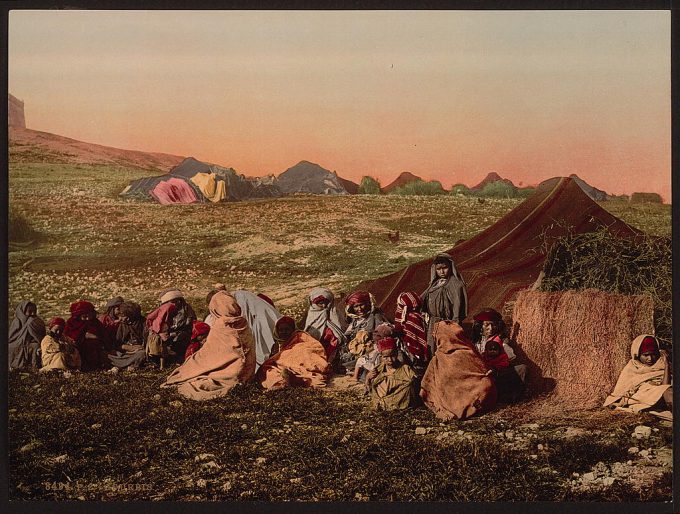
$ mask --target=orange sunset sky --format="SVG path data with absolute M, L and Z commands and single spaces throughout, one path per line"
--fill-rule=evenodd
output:
M 27 127 L 113 147 L 179 154 L 230 167 L 248 175 L 278 174 L 301 160 L 309 160 L 357 182 L 364 174 L 378 177 L 384 186 L 405 170 L 448 186 L 460 182 L 473 186 L 492 170 L 524 186 L 555 176 L 575 173 L 596 187 L 617 194 L 651 190 L 670 200 L 671 142 L 670 11 L 56 11 L 44 11 L 11 11 L 9 22 L 9 92 L 25 102 Z

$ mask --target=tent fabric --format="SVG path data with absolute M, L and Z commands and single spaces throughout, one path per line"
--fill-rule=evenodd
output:
M 454 260 L 467 285 L 470 314 L 486 307 L 491 307 L 499 311 L 521 290 L 529 287 L 536 281 L 542 269 L 547 253 L 555 239 L 568 233 L 588 233 L 605 226 L 612 234 L 623 237 L 632 237 L 642 233 L 606 211 L 588 197 L 573 179 L 564 176 L 550 189 L 539 190 L 493 225 L 474 237 L 446 251 Z M 368 290 L 373 294 L 384 313 L 393 318 L 397 299 L 401 292 L 413 290 L 424 290 L 429 284 L 431 257 L 386 276 L 357 285 L 355 289 Z
M 188 204 L 198 202 L 197 196 L 193 189 L 188 185 L 186 181 L 174 177 L 167 180 L 159 182 L 151 191 L 151 195 L 161 204 L 165 205 L 170 204 Z
M 215 173 L 198 173 L 190 179 L 201 191 L 208 200 L 212 202 L 218 202 L 227 199 L 227 190 L 225 180 L 217 180 Z

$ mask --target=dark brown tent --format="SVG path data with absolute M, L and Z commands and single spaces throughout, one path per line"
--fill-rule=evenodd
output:
M 453 258 L 467 285 L 469 305 L 468 317 L 484 307 L 491 307 L 501 311 L 505 303 L 513 299 L 518 291 L 530 287 L 537 279 L 543 267 L 546 255 L 554 238 L 567 234 L 570 230 L 575 234 L 593 231 L 604 225 L 614 234 L 622 236 L 633 236 L 641 232 L 606 211 L 588 197 L 573 179 L 564 176 L 551 188 L 540 190 L 491 226 L 473 238 L 465 241 L 447 251 Z M 429 283 L 431 258 L 413 264 L 401 270 L 375 280 L 363 282 L 356 288 L 371 291 L 383 310 L 391 318 L 394 314 L 397 296 L 402 292 L 411 290 L 421 294 Z

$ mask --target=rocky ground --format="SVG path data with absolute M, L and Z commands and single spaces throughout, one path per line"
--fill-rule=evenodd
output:
M 463 422 L 440 422 L 424 406 L 407 412 L 385 413 L 372 411 L 361 386 L 352 385 L 349 377 L 336 377 L 325 390 L 289 390 L 264 392 L 255 384 L 234 389 L 227 397 L 209 402 L 191 402 L 159 386 L 168 372 L 139 371 L 135 373 L 49 374 L 12 372 L 9 377 L 10 499 L 133 500 L 300 500 L 304 501 L 429 500 L 474 501 L 514 500 L 605 501 L 668 501 L 671 497 L 671 463 L 672 427 L 656 418 L 600 409 L 577 412 L 552 411 L 546 416 L 546 402 L 536 398 L 513 406 L 501 406 L 492 413 Z

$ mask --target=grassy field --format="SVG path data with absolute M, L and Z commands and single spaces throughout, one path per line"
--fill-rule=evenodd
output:
M 398 414 L 375 413 L 355 390 L 332 387 L 322 391 L 297 390 L 266 393 L 251 385 L 234 390 L 227 398 L 207 403 L 188 403 L 171 391 L 159 389 L 163 374 L 148 372 L 113 374 L 75 374 L 70 378 L 13 372 L 9 376 L 10 499 L 353 500 L 671 500 L 670 468 L 667 461 L 673 431 L 649 417 L 630 416 L 604 411 L 545 416 L 538 401 L 497 410 L 488 416 L 462 423 L 439 423 L 426 408 Z M 16 247 L 9 255 L 9 312 L 24 298 L 37 302 L 42 318 L 68 314 L 68 304 L 82 297 L 100 307 L 115 294 L 139 301 L 146 312 L 155 306 L 158 292 L 169 285 L 183 289 L 199 314 L 205 313 L 204 297 L 214 282 L 267 293 L 285 313 L 300 317 L 308 289 L 323 284 L 337 292 L 349 290 L 356 282 L 388 273 L 449 248 L 459 239 L 472 237 L 516 206 L 521 200 L 486 200 L 449 196 L 423 197 L 383 196 L 323 197 L 305 196 L 219 205 L 167 206 L 122 200 L 116 195 L 130 180 L 150 174 L 145 170 L 108 166 L 15 162 L 10 166 L 10 210 L 25 217 L 38 235 L 36 244 Z M 670 206 L 609 202 L 601 205 L 629 223 L 654 235 L 671 235 Z M 639 423 L 658 429 L 641 442 L 630 436 Z M 399 229 L 401 241 L 393 245 L 386 234 Z M 643 456 L 627 452 L 633 446 L 652 451 Z

